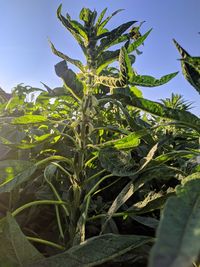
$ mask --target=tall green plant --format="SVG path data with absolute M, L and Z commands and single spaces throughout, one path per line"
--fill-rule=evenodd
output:
M 157 210 L 161 210 L 167 198 L 175 193 L 174 187 L 166 184 L 172 182 L 179 183 L 180 178 L 187 176 L 188 170 L 182 169 L 179 159 L 193 159 L 197 154 L 197 148 L 171 151 L 168 144 L 168 137 L 156 135 L 156 130 L 163 125 L 153 125 L 140 114 L 139 110 L 167 119 L 178 127 L 188 127 L 197 135 L 200 131 L 200 119 L 188 111 L 170 108 L 160 103 L 144 99 L 141 92 L 136 86 L 152 87 L 161 85 L 171 80 L 178 73 L 172 73 L 157 79 L 151 76 L 137 74 L 132 67 L 135 60 L 135 51 L 145 40 L 151 31 L 142 35 L 139 30 L 140 26 L 135 26 L 136 21 L 129 21 L 110 31 L 105 27 L 110 19 L 120 11 L 120 9 L 105 19 L 106 8 L 97 18 L 97 12 L 84 8 L 80 12 L 80 22 L 71 19 L 70 15 L 62 16 L 62 5 L 57 10 L 58 18 L 64 26 L 74 37 L 85 55 L 86 60 L 85 64 L 62 53 L 50 42 L 53 53 L 63 59 L 55 67 L 56 74 L 62 79 L 64 86 L 52 89 L 44 83 L 47 92 L 41 89 L 18 86 L 10 100 L 2 105 L 1 144 L 10 150 L 1 162 L 3 179 L 0 185 L 0 192 L 9 198 L 9 205 L 3 209 L 11 212 L 2 219 L 2 225 L 15 223 L 15 215 L 28 240 L 44 246 L 42 252 L 49 255 L 57 254 L 57 250 L 65 251 L 47 259 L 36 253 L 33 247 L 29 248 L 36 261 L 24 259 L 20 249 L 16 251 L 16 242 L 8 242 L 14 252 L 6 258 L 6 263 L 9 267 L 14 261 L 16 267 L 25 264 L 32 266 L 91 266 L 104 264 L 108 261 L 119 263 L 123 254 L 130 253 L 132 262 L 149 251 L 153 234 L 147 236 L 143 233 L 139 235 L 132 231 L 132 227 L 127 227 L 127 235 L 122 235 L 123 223 L 127 226 L 135 221 L 144 227 L 156 228 L 158 224 Z M 9 235 L 25 244 L 24 236 L 17 226 L 14 236 L 13 229 L 2 226 L 2 241 Z M 33 101 L 28 101 L 27 97 L 34 91 L 41 92 Z M 76 74 L 67 64 L 73 64 L 80 71 Z M 120 49 L 110 49 L 117 44 L 123 44 Z M 109 65 L 118 60 L 119 68 Z M 0 257 L 0 263 L 5 262 L 5 257 Z M 55 236 L 52 241 L 52 231 Z M 50 251 L 45 247 L 51 247 Z

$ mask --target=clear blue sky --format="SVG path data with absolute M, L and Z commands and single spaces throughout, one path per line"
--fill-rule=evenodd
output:
M 147 21 L 142 28 L 142 33 L 146 32 L 148 29 L 153 28 L 153 30 L 142 48 L 143 54 L 137 57 L 135 65 L 136 70 L 140 74 L 152 75 L 158 77 L 179 70 L 180 72 L 171 82 L 164 86 L 152 88 L 143 88 L 142 90 L 145 97 L 151 99 L 156 100 L 170 96 L 172 92 L 182 94 L 186 100 L 193 101 L 195 107 L 192 111 L 198 115 L 200 114 L 200 96 L 182 76 L 181 71 L 178 52 L 172 42 L 173 37 L 193 56 L 200 56 L 200 20 L 200 0 L 194 0 L 99 0 L 71 0 L 0 0 L 0 8 L 1 12 L 0 21 L 0 86 L 9 93 L 13 87 L 22 82 L 28 85 L 41 87 L 40 80 L 52 87 L 61 85 L 61 80 L 54 74 L 54 66 L 60 59 L 51 53 L 48 42 L 48 37 L 52 41 L 59 50 L 75 58 L 83 59 L 81 52 L 76 43 L 71 36 L 61 24 L 56 17 L 56 10 L 59 4 L 63 2 L 63 13 L 67 12 L 76 20 L 82 7 L 87 7 L 101 11 L 103 8 L 108 7 L 107 15 L 119 8 L 126 9 L 113 18 L 108 26 L 111 28 L 129 20 Z

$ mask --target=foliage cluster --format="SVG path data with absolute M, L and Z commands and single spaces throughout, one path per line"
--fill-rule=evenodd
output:
M 106 8 L 97 18 L 97 12 L 84 8 L 80 12 L 80 22 L 72 19 L 69 14 L 62 16 L 62 5 L 57 9 L 57 17 L 68 31 L 73 35 L 85 55 L 86 64 L 59 51 L 50 43 L 53 53 L 62 59 L 55 67 L 56 74 L 62 79 L 63 86 L 52 89 L 44 83 L 45 90 L 19 84 L 10 95 L 1 92 L 0 143 L 0 180 L 0 266 L 25 266 L 29 267 L 40 266 L 133 266 L 166 267 L 179 266 L 184 267 L 197 266 L 200 249 L 200 167 L 198 162 L 199 152 L 200 119 L 189 111 L 191 105 L 174 93 L 171 98 L 156 102 L 144 98 L 139 87 L 155 87 L 169 82 L 177 73 L 172 73 L 157 79 L 151 76 L 138 74 L 132 66 L 140 53 L 139 49 L 151 31 L 141 34 L 140 28 L 135 21 L 129 21 L 112 30 L 106 28 L 108 22 L 120 9 L 104 19 Z M 181 62 L 184 75 L 196 90 L 200 93 L 200 58 L 190 56 L 178 43 L 174 41 L 182 57 Z M 78 72 L 69 68 L 68 64 L 74 65 Z M 119 68 L 112 64 L 118 61 Z

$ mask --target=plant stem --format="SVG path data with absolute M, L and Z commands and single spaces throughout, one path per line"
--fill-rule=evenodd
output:
M 18 208 L 14 211 L 12 212 L 12 216 L 16 216 L 17 215 L 24 210 L 33 206 L 40 205 L 66 205 L 67 203 L 63 201 L 47 200 L 40 200 L 36 201 L 30 202 Z
M 25 237 L 30 241 L 42 244 L 56 248 L 61 250 L 65 250 L 65 247 L 50 241 L 38 238 L 27 236 Z

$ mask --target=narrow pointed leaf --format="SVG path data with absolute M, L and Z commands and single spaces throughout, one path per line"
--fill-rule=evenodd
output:
M 157 233 L 157 241 L 154 246 L 151 252 L 149 267 L 175 267 L 179 266 L 184 267 L 192 266 L 192 265 L 196 260 L 199 254 L 200 250 L 200 196 L 199 192 L 200 184 L 200 179 L 196 179 L 188 182 L 183 185 L 177 187 L 176 192 L 178 197 L 173 197 L 169 198 L 166 204 Z M 171 225 L 172 227 L 168 227 Z
M 97 22 L 95 26 L 98 32 L 99 26 L 101 24 L 102 20 L 103 19 L 105 14 L 107 10 L 107 8 L 106 8 L 103 10 L 102 11 L 99 16 L 97 20 Z
M 174 43 L 180 54 L 182 58 L 181 59 L 182 72 L 186 80 L 196 89 L 199 94 L 200 92 L 200 70 L 199 72 L 200 66 L 200 58 L 195 57 L 191 57 L 185 49 L 183 49 L 177 41 L 173 39 Z
M 125 9 L 121 9 L 117 10 L 114 12 L 102 22 L 100 23 L 98 28 L 97 35 L 103 34 L 102 33 L 105 26 L 110 20 L 110 19 L 118 13 L 124 10 Z M 104 15 L 107 9 L 103 9 L 105 10 L 101 13 L 101 16 L 102 18 L 99 19 L 102 21 Z M 103 16 L 102 15 L 103 13 Z
M 20 267 L 27 266 L 34 261 L 43 259 L 43 256 L 36 249 L 27 239 L 20 229 L 20 228 L 15 219 L 9 214 L 5 218 L 1 219 L 0 224 L 0 252 L 1 250 L 0 257 L 0 266 L 13 267 Z
M 73 59 L 64 54 L 56 49 L 54 45 L 49 41 L 49 42 L 51 46 L 52 52 L 59 57 L 70 63 L 74 65 L 82 71 L 84 71 L 84 67 L 80 61 L 78 60 Z
M 73 27 L 69 20 L 63 16 L 62 15 L 61 13 L 62 9 L 62 4 L 58 7 L 57 12 L 57 16 L 58 18 L 64 26 L 65 27 L 67 28 L 77 41 L 79 44 L 83 52 L 86 53 L 86 49 L 84 43 L 84 42 L 81 35 L 79 33 L 77 29 Z
M 73 247 L 67 251 L 63 253 L 37 262 L 26 267 L 36 267 L 40 266 L 47 267 L 58 267 L 62 266 L 73 267 L 75 266 L 80 267 L 88 267 L 97 266 L 115 258 L 116 257 L 124 254 L 129 251 L 141 246 L 146 243 L 153 242 L 151 237 L 131 235 L 124 235 L 106 234 L 100 236 L 94 237 L 87 240 L 80 245 Z
M 127 53 L 130 53 L 134 51 L 142 44 L 143 44 L 146 39 L 152 30 L 151 28 L 150 30 L 140 37 L 135 41 L 133 43 L 129 44 L 128 48 L 127 49 Z
M 79 21 L 71 20 L 71 19 L 68 13 L 67 16 L 67 17 L 73 28 L 76 29 L 76 30 L 84 39 L 86 41 L 88 40 L 88 36 L 86 31 L 83 25 L 78 22 Z
M 99 53 L 110 47 L 114 43 L 116 39 L 120 37 L 123 33 L 135 23 L 135 21 L 130 21 L 128 22 L 123 24 L 109 32 L 107 37 L 106 37 L 102 39 L 101 40 L 100 45 L 98 49 L 98 51 Z

